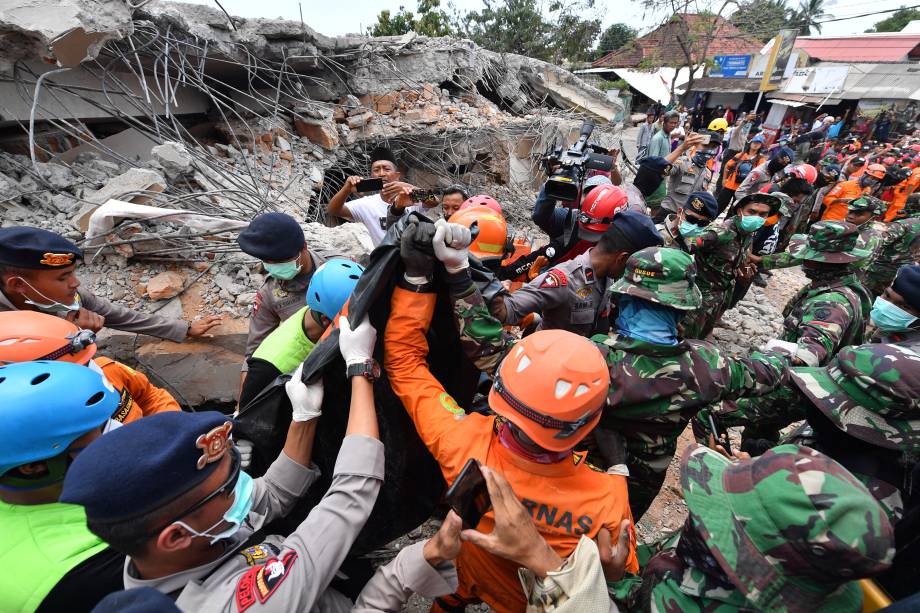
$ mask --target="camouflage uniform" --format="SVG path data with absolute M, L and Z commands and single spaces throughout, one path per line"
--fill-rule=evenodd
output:
M 868 268 L 866 276 L 866 286 L 873 296 L 881 295 L 894 279 L 898 269 L 904 264 L 920 263 L 920 218 L 913 217 L 895 221 L 888 225 L 886 240 L 877 253 L 875 258 Z
M 888 236 L 888 224 L 879 221 L 887 209 L 887 203 L 877 198 L 870 196 L 862 196 L 848 203 L 848 212 L 862 212 L 869 211 L 873 214 L 873 218 L 858 227 L 864 248 L 870 251 L 870 255 L 859 262 L 854 264 L 854 268 L 859 272 L 861 280 L 868 282 L 867 271 L 874 263 L 891 240 Z
M 690 516 L 675 545 L 656 554 L 644 569 L 637 610 L 657 612 L 718 612 L 755 611 L 856 613 L 862 608 L 862 592 L 857 579 L 878 575 L 888 568 L 893 558 L 893 530 L 884 513 L 862 484 L 839 464 L 812 449 L 783 444 L 755 459 L 733 462 L 704 447 L 690 446 L 683 456 L 680 479 Z
M 672 214 L 667 216 L 664 222 L 655 225 L 662 238 L 664 247 L 679 249 L 688 253 L 689 248 L 687 244 L 687 240 L 680 235 L 677 226 L 677 214 Z
M 618 334 L 609 336 L 599 335 L 592 339 L 607 360 L 611 379 L 608 403 L 598 429 L 599 435 L 615 437 L 619 444 L 615 459 L 604 457 L 608 464 L 626 463 L 630 471 L 629 494 L 634 516 L 641 516 L 658 492 L 680 435 L 690 418 L 705 406 L 721 399 L 766 393 L 784 383 L 786 360 L 778 355 L 753 353 L 749 358 L 730 358 L 709 342 L 684 340 L 673 346 L 641 341 Z M 633 254 L 628 261 L 623 277 L 612 286 L 611 291 L 637 297 L 683 311 L 695 308 L 700 304 L 700 294 L 694 283 L 695 267 L 690 256 L 678 250 L 662 248 L 648 248 Z M 492 373 L 515 342 L 502 331 L 501 324 L 490 315 L 477 288 L 468 279 L 462 283 L 450 281 L 455 313 L 466 353 L 483 372 Z
M 702 234 L 689 242 L 690 252 L 694 254 L 695 263 L 698 270 L 697 284 L 703 295 L 703 304 L 701 308 L 688 314 L 682 323 L 685 338 L 705 338 L 711 331 L 715 323 L 724 311 L 732 295 L 737 271 L 745 263 L 754 237 L 754 233 L 743 233 L 738 226 L 738 217 L 732 216 L 720 223 L 714 223 L 706 228 Z

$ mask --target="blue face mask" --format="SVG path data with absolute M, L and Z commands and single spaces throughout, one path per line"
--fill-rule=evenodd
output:
M 752 233 L 762 228 L 766 220 L 765 218 L 757 216 L 740 216 L 739 218 L 738 225 L 741 230 L 746 233 Z
M 678 344 L 677 326 L 682 314 L 677 310 L 628 295 L 620 295 L 618 303 L 619 313 L 616 323 L 618 333 L 634 339 L 662 345 L 674 345 Z
M 280 263 L 271 263 L 263 262 L 263 265 L 270 276 L 280 280 L 290 280 L 297 276 L 300 271 L 299 257 L 291 261 Z
M 234 502 L 219 521 L 207 529 L 201 532 L 197 531 L 181 521 L 173 522 L 180 525 L 197 537 L 209 537 L 212 545 L 220 540 L 232 538 L 240 529 L 242 524 L 249 515 L 252 505 L 253 479 L 246 473 L 241 471 L 234 489 Z M 224 523 L 230 524 L 228 528 L 216 534 L 210 534 L 211 530 Z
M 703 232 L 703 228 L 695 224 L 689 222 L 683 219 L 680 223 L 678 228 L 681 235 L 686 238 L 692 238 L 698 236 Z
M 879 329 L 885 332 L 897 332 L 906 330 L 919 319 L 892 303 L 879 296 L 874 303 L 870 315 L 871 319 Z

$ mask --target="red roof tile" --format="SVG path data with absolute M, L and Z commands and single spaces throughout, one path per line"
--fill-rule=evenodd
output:
M 822 61 L 895 62 L 901 62 L 920 55 L 916 49 L 920 43 L 920 34 L 913 35 L 896 34 L 892 35 L 871 35 L 844 37 L 798 37 L 794 48 L 803 50 L 813 59 Z

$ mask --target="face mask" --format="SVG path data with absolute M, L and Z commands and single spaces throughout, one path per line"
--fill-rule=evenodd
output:
M 860 187 L 869 187 L 873 188 L 877 186 L 879 182 L 877 178 L 864 176 L 860 180 Z
M 738 224 L 741 230 L 746 233 L 751 233 L 757 231 L 762 227 L 767 219 L 757 216 L 740 216 Z
M 616 323 L 618 333 L 631 338 L 661 345 L 674 345 L 678 344 L 677 331 L 677 326 L 682 314 L 677 310 L 626 295 L 621 295 L 618 302 L 619 314 Z
M 35 307 L 40 311 L 51 314 L 64 314 L 79 311 L 80 307 L 79 295 L 75 296 L 74 302 L 68 305 L 54 301 L 43 294 L 21 277 L 18 277 L 33 291 L 42 298 L 49 301 L 48 303 L 42 303 L 36 302 L 26 297 L 24 303 Z
M 709 160 L 712 156 L 712 154 L 708 152 L 703 151 L 695 153 L 692 159 L 694 164 L 701 167 L 706 165 Z
M 692 238 L 698 236 L 703 232 L 703 228 L 702 228 L 695 224 L 689 222 L 685 220 L 681 220 L 678 228 L 680 235 L 686 238 Z
M 226 511 L 221 519 L 203 532 L 198 532 L 183 522 L 177 521 L 173 523 L 180 525 L 197 537 L 207 537 L 211 539 L 210 544 L 214 545 L 217 541 L 230 538 L 237 533 L 248 516 L 252 506 L 253 479 L 246 473 L 241 471 L 234 489 L 234 501 L 231 507 Z M 230 527 L 216 534 L 210 534 L 210 531 L 224 522 L 230 523 Z
M 896 332 L 908 329 L 918 318 L 914 316 L 880 296 L 876 298 L 869 316 L 879 329 L 885 332 Z
M 263 262 L 263 265 L 270 276 L 280 280 L 289 280 L 294 278 L 300 272 L 299 257 L 289 262 L 277 263 L 269 263 Z

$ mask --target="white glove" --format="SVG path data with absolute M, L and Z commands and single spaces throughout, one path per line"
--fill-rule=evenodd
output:
M 340 318 L 339 350 L 347 365 L 360 364 L 366 362 L 372 358 L 377 336 L 375 328 L 370 323 L 366 315 L 364 319 L 354 330 L 346 317 Z
M 775 351 L 789 355 L 790 357 L 794 357 L 798 349 L 798 344 L 778 339 L 770 339 L 765 346 L 765 350 L 770 351 Z
M 468 247 L 471 242 L 471 233 L 469 229 L 459 224 L 449 223 L 442 219 L 435 221 L 436 230 L 432 242 L 433 248 L 436 256 L 444 265 L 448 273 L 455 273 L 465 269 L 469 266 L 468 255 Z
M 285 383 L 285 389 L 292 406 L 292 419 L 296 422 L 306 422 L 321 416 L 321 410 L 324 392 L 321 380 L 309 385 L 304 384 L 301 379 L 303 363 L 294 372 L 291 379 Z
M 246 439 L 235 439 L 235 445 L 240 454 L 241 462 L 241 469 L 247 469 L 251 464 L 252 458 L 252 454 L 254 446 L 252 442 Z

